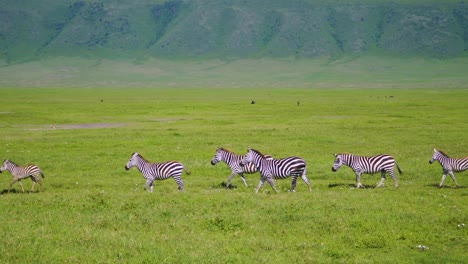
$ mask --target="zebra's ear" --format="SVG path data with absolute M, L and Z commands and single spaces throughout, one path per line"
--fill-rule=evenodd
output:
M 337 158 L 337 154 L 333 154 L 335 158 L 336 156 Z
M 434 152 L 437 152 L 436 148 L 434 148 Z

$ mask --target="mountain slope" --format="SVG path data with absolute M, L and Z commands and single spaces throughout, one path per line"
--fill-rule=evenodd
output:
M 244 58 L 271 57 L 319 57 L 368 54 L 418 55 L 442 58 L 464 55 L 468 47 L 468 5 L 463 2 L 451 1 L 385 1 L 353 1 L 257 0 L 241 1 L 199 0 L 183 1 L 179 0 L 159 1 L 139 0 L 135 1 L 109 0 L 83 1 L 24 0 L 20 1 L 7 0 L 2 2 L 0 9 L 0 58 L 8 62 L 20 61 L 49 56 L 145 57 L 175 58 L 200 57 L 205 58 L 228 57 Z

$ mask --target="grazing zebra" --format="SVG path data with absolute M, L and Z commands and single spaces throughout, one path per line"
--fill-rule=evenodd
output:
M 362 156 L 358 156 L 351 154 L 334 154 L 335 158 L 334 163 L 332 167 L 332 171 L 336 172 L 343 164 L 352 168 L 356 176 L 357 188 L 363 187 L 360 181 L 361 174 L 371 174 L 381 172 L 381 179 L 377 186 L 377 187 L 381 187 L 385 181 L 386 173 L 390 175 L 394 181 L 395 189 L 398 185 L 397 179 L 393 171 L 394 165 L 396 165 L 399 173 L 402 174 L 400 168 L 393 157 L 389 155 L 383 154 L 374 156 L 366 157 Z
M 277 191 L 274 185 L 273 179 L 284 179 L 290 176 L 292 177 L 292 183 L 290 191 L 291 192 L 295 190 L 297 177 L 300 176 L 304 182 L 305 182 L 311 192 L 310 183 L 306 176 L 306 165 L 305 161 L 301 158 L 297 157 L 290 157 L 279 159 L 268 159 L 260 152 L 256 150 L 249 148 L 247 153 L 242 161 L 241 166 L 244 166 L 250 162 L 252 162 L 258 169 L 260 173 L 260 181 L 256 189 L 257 193 L 266 180 L 271 186 L 276 193 Z
M 444 181 L 448 172 L 452 179 L 454 181 L 457 187 L 459 186 L 457 182 L 455 177 L 454 172 L 460 172 L 464 171 L 468 169 L 468 157 L 460 158 L 459 159 L 455 158 L 451 158 L 443 152 L 439 150 L 435 149 L 431 159 L 430 158 L 429 163 L 432 164 L 436 159 L 440 163 L 443 169 L 443 173 L 441 181 L 438 187 L 442 187 Z
M 176 182 L 178 186 L 178 190 L 183 191 L 183 182 L 181 178 L 182 172 L 183 170 L 188 176 L 191 173 L 184 169 L 184 165 L 176 161 L 170 161 L 158 163 L 150 163 L 145 159 L 138 153 L 133 153 L 130 158 L 125 167 L 128 171 L 131 167 L 136 166 L 146 180 L 146 183 L 144 187 L 145 191 L 149 186 L 150 188 L 149 192 L 153 192 L 153 180 L 164 180 L 173 177 Z
M 225 162 L 231 169 L 231 173 L 227 181 L 226 187 L 229 188 L 232 178 L 237 174 L 240 176 L 243 182 L 246 187 L 248 186 L 246 182 L 244 177 L 244 173 L 248 174 L 252 174 L 258 171 L 253 163 L 248 163 L 244 166 L 239 166 L 245 156 L 241 155 L 237 155 L 230 150 L 224 148 L 218 147 L 210 163 L 213 165 L 221 161 Z M 268 159 L 273 159 L 268 155 L 264 155 Z
M 43 192 L 44 188 L 40 176 L 44 179 L 44 175 L 39 167 L 35 165 L 29 165 L 22 167 L 17 165 L 13 162 L 7 159 L 8 160 L 4 160 L 2 165 L 0 168 L 0 173 L 4 171 L 4 170 L 8 170 L 12 175 L 13 179 L 9 187 L 8 192 L 10 192 L 12 185 L 17 181 L 21 187 L 23 193 L 25 192 L 23 186 L 21 182 L 22 179 L 30 177 L 33 182 L 31 191 L 34 191 L 35 186 L 37 181 L 40 185 Z

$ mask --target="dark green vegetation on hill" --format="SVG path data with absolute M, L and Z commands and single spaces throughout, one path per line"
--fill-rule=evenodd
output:
M 140 0 L 132 1 L 97 0 L 93 1 L 66 1 L 2 0 L 0 7 L 0 58 L 8 63 L 50 56 L 93 56 L 113 58 L 118 57 L 163 57 L 167 58 L 210 57 L 256 58 L 265 56 L 278 57 L 325 57 L 368 53 L 377 54 L 417 55 L 443 58 L 464 55 L 468 46 L 468 5 L 462 1 L 365 1 L 260 0 L 242 1 L 198 0 L 188 1 L 179 0 L 159 1 Z

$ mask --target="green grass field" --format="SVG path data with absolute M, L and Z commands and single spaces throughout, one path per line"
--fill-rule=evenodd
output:
M 158 89 L 142 88 L 126 89 L 2 88 L 0 100 L 0 156 L 22 165 L 33 163 L 39 165 L 45 173 L 45 192 L 22 193 L 17 183 L 10 194 L 6 192 L 11 179 L 9 172 L 0 174 L 1 237 L 0 262 L 5 263 L 269 263 L 463 263 L 467 260 L 468 233 L 467 194 L 467 172 L 456 174 L 460 189 L 448 177 L 442 189 L 437 188 L 441 175 L 441 165 L 428 163 L 435 146 L 455 157 L 467 156 L 466 133 L 468 127 L 467 90 L 443 88 L 411 89 L 301 89 L 297 88 L 219 89 L 208 88 L 186 89 Z M 225 147 L 241 154 L 250 146 L 276 157 L 296 155 L 306 159 L 313 192 L 309 193 L 305 184 L 299 180 L 295 193 L 289 193 L 290 180 L 276 181 L 277 195 L 266 185 L 255 195 L 254 188 L 259 182 L 259 174 L 247 176 L 248 188 L 236 177 L 228 190 L 223 187 L 230 172 L 225 164 L 209 165 L 217 146 Z M 345 166 L 335 173 L 330 170 L 334 159 L 332 153 L 349 152 L 361 155 L 388 153 L 395 157 L 404 173 L 398 176 L 400 187 L 395 189 L 390 178 L 382 188 L 374 188 L 380 175 L 366 175 L 361 178 L 366 189 L 355 189 L 354 173 Z M 173 179 L 156 182 L 153 194 L 143 191 L 144 179 L 136 169 L 123 170 L 128 158 L 135 150 L 151 161 L 180 160 L 192 174 L 183 176 L 186 191 L 179 193 Z M 23 180 L 24 188 L 30 190 L 31 180 Z M 429 248 L 425 250 L 418 249 L 418 244 Z

